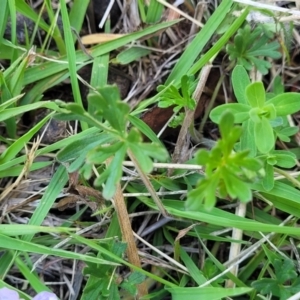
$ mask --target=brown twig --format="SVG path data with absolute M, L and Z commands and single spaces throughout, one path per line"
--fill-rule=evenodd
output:
M 118 184 L 114 198 L 114 204 L 121 230 L 122 234 L 122 238 L 127 244 L 127 251 L 128 261 L 132 264 L 140 268 L 141 268 L 140 258 L 139 257 L 137 248 L 135 242 L 127 209 L 123 195 L 122 189 L 120 184 Z M 148 291 L 146 283 L 142 283 L 138 285 L 138 297 L 142 297 L 148 294 Z

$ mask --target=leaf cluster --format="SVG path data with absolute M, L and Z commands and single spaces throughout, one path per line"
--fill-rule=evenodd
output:
M 117 86 L 106 86 L 95 92 L 90 93 L 88 97 L 88 102 L 95 109 L 91 114 L 77 104 L 67 104 L 59 102 L 64 112 L 55 117 L 66 120 L 80 120 L 98 128 L 100 133 L 96 136 L 91 136 L 86 139 L 76 141 L 68 145 L 58 153 L 57 158 L 60 162 L 69 164 L 68 171 L 73 172 L 79 168 L 84 177 L 87 179 L 91 178 L 93 166 L 107 163 L 108 167 L 101 167 L 99 170 L 100 176 L 96 178 L 94 184 L 98 187 L 105 183 L 103 195 L 108 200 L 115 194 L 116 186 L 120 179 L 122 174 L 122 164 L 126 157 L 127 151 L 131 152 L 144 172 L 150 172 L 152 169 L 152 158 L 159 160 L 166 160 L 168 156 L 167 150 L 158 143 L 144 143 L 141 134 L 137 128 L 133 126 L 128 132 L 127 127 L 129 123 L 129 113 L 130 109 L 128 105 L 121 101 Z
M 195 81 L 194 76 L 190 76 L 184 75 L 181 79 L 181 89 L 176 88 L 176 86 L 172 84 L 168 86 L 161 85 L 157 87 L 158 92 L 161 92 L 160 98 L 157 106 L 164 108 L 168 107 L 173 106 L 173 111 L 178 114 L 169 125 L 171 127 L 176 127 L 182 123 L 184 117 L 184 113 L 179 113 L 183 109 L 189 109 L 194 110 L 196 106 L 196 103 L 192 96 L 196 86 L 196 82 Z
M 137 285 L 141 283 L 145 280 L 145 276 L 142 274 L 136 271 L 130 274 L 130 275 L 127 279 L 123 279 L 117 276 L 115 270 L 116 267 L 108 265 L 98 265 L 94 263 L 87 263 L 87 266 L 84 268 L 83 273 L 85 275 L 89 275 L 91 284 L 83 290 L 83 299 L 121 299 L 121 295 L 126 291 L 128 293 L 132 296 L 136 296 L 137 292 Z M 113 239 L 109 239 L 103 247 L 115 255 L 121 258 L 124 254 L 128 244 Z M 106 255 L 100 253 L 99 257 L 109 259 Z
M 277 138 L 282 138 L 284 142 L 289 140 L 289 136 L 295 133 L 298 129 L 294 127 L 290 127 L 286 121 L 287 115 L 297 112 L 300 108 L 300 95 L 296 93 L 267 94 L 265 90 L 262 82 L 255 82 L 251 83 L 248 75 L 244 67 L 237 65 L 232 72 L 232 84 L 238 103 L 232 103 L 221 105 L 213 109 L 210 114 L 210 118 L 216 123 L 220 123 L 220 118 L 222 113 L 227 110 L 234 114 L 234 123 L 242 123 L 243 130 L 239 146 L 241 150 L 249 149 L 252 156 L 256 156 L 258 152 L 265 166 L 266 176 L 263 182 L 265 188 L 269 190 L 274 186 L 273 169 L 275 165 L 286 168 L 292 168 L 295 164 L 295 156 L 291 153 L 287 151 L 281 152 L 274 150 L 275 143 Z
M 280 46 L 277 41 L 271 41 L 273 38 L 273 34 L 269 31 L 261 24 L 257 26 L 252 31 L 250 25 L 246 24 L 244 28 L 240 28 L 238 32 L 234 38 L 234 44 L 227 44 L 226 50 L 229 55 L 229 59 L 233 61 L 237 64 L 241 65 L 245 68 L 250 71 L 254 66 L 261 74 L 267 74 L 268 70 L 271 66 L 270 62 L 263 58 L 266 57 L 276 59 L 280 58 L 281 54 L 278 50 Z
M 272 252 L 264 247 L 266 253 L 274 270 L 274 275 L 270 278 L 263 278 L 257 281 L 253 281 L 251 285 L 259 292 L 264 295 L 272 295 L 277 297 L 281 300 L 287 299 L 300 291 L 300 279 L 297 274 L 294 263 L 291 259 L 279 255 Z
M 204 206 L 209 210 L 216 204 L 216 192 L 223 198 L 229 197 L 233 199 L 238 199 L 244 202 L 251 200 L 251 189 L 249 184 L 245 181 L 252 177 L 257 175 L 262 166 L 259 160 L 249 157 L 249 151 L 234 152 L 234 146 L 240 137 L 242 132 L 242 128 L 238 126 L 234 126 L 234 116 L 229 112 L 225 111 L 221 117 L 219 126 L 221 135 L 221 139 L 216 144 L 211 151 L 201 150 L 196 154 L 196 159 L 197 163 L 205 167 L 205 178 L 198 183 L 197 187 L 188 194 L 188 199 L 186 203 L 187 210 L 197 210 L 200 205 L 204 202 Z

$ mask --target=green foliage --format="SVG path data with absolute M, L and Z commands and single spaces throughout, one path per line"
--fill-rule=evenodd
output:
M 203 202 L 206 209 L 210 209 L 216 204 L 216 191 L 223 198 L 229 197 L 233 199 L 238 199 L 244 202 L 250 201 L 252 196 L 250 186 L 247 181 L 247 177 L 248 172 L 258 175 L 261 165 L 257 159 L 251 158 L 248 156 L 249 151 L 234 152 L 234 148 L 235 144 L 240 138 L 242 131 L 241 127 L 234 127 L 234 116 L 229 112 L 225 111 L 221 117 L 219 126 L 221 135 L 221 139 L 216 144 L 211 151 L 201 150 L 196 154 L 196 159 L 197 163 L 205 167 L 205 178 L 201 180 L 195 189 L 188 194 L 188 199 L 185 206 L 189 210 L 198 210 Z
M 274 276 L 271 278 L 263 278 L 259 280 L 251 282 L 252 287 L 256 289 L 260 293 L 264 295 L 270 295 L 275 296 L 282 300 L 286 299 L 294 295 L 300 291 L 300 279 L 297 274 L 294 263 L 291 259 L 272 253 L 271 259 L 270 263 L 271 263 L 274 269 Z
M 177 113 L 176 119 L 173 120 L 170 124 L 171 127 L 176 127 L 181 124 L 183 119 L 184 115 L 183 113 L 178 113 L 183 109 L 188 109 L 195 110 L 196 103 L 192 96 L 196 86 L 196 82 L 195 81 L 194 76 L 190 76 L 184 75 L 181 79 L 181 87 L 179 91 L 175 85 L 171 85 L 167 86 L 162 85 L 157 88 L 158 92 L 162 92 L 160 98 L 160 102 L 159 100 L 158 106 L 164 108 L 172 106 L 175 113 Z
M 215 237 L 214 232 L 233 227 L 246 230 L 245 236 L 257 237 L 259 231 L 278 233 L 272 241 L 276 246 L 281 246 L 280 238 L 285 240 L 288 235 L 297 236 L 299 230 L 294 226 L 279 226 L 281 213 L 271 217 L 270 208 L 299 217 L 300 192 L 286 181 L 274 182 L 274 169 L 279 168 L 292 168 L 296 157 L 289 152 L 274 150 L 276 138 L 288 142 L 297 131 L 297 127 L 289 127 L 286 116 L 299 109 L 297 93 L 285 93 L 280 78 L 275 79 L 273 91 L 266 93 L 261 82 L 251 83 L 245 69 L 255 67 L 262 72 L 267 72 L 269 65 L 263 58 L 279 55 L 276 47 L 268 33 L 264 38 L 263 31 L 251 44 L 246 38 L 247 31 L 242 29 L 242 37 L 233 53 L 236 62 L 242 53 L 241 65 L 233 69 L 232 83 L 239 106 L 234 103 L 227 104 L 217 117 L 220 126 L 221 138 L 211 152 L 201 150 L 190 163 L 196 162 L 204 166 L 205 175 L 180 169 L 180 177 L 165 178 L 165 170 L 158 169 L 151 180 L 156 191 L 161 187 L 167 190 L 176 192 L 180 189 L 189 189 L 187 205 L 175 195 L 162 196 L 167 211 L 178 220 L 170 222 L 168 226 L 153 233 L 154 244 L 162 245 L 164 236 L 171 242 L 169 229 L 178 232 L 185 224 L 179 220 L 184 219 L 191 223 L 199 222 L 199 237 L 213 243 L 214 252 L 218 250 L 218 243 L 240 242 L 247 247 L 247 241 L 236 241 L 224 235 Z M 16 11 L 33 19 L 36 25 L 46 31 L 47 36 L 38 52 L 54 60 L 46 62 L 39 56 L 31 66 L 31 54 L 20 55 L 22 50 L 15 47 L 15 25 L 11 43 L 2 39 L 0 43 L 0 58 L 12 60 L 11 66 L 0 73 L 1 102 L 0 107 L 0 121 L 6 122 L 6 129 L 12 139 L 0 138 L 7 146 L 0 156 L 0 177 L 19 176 L 27 162 L 27 158 L 23 150 L 42 126 L 52 117 L 51 113 L 18 139 L 16 125 L 21 115 L 25 112 L 45 107 L 58 112 L 58 119 L 81 121 L 83 131 L 51 145 L 45 146 L 41 145 L 36 154 L 54 156 L 58 150 L 57 158 L 71 172 L 79 170 L 84 178 L 95 178 L 95 185 L 104 187 L 103 194 L 107 199 L 111 198 L 122 174 L 122 164 L 129 151 L 139 163 L 144 172 L 151 172 L 153 159 L 161 161 L 168 159 L 167 151 L 152 130 L 137 117 L 137 110 L 131 116 L 129 107 L 121 101 L 116 87 L 106 87 L 90 93 L 87 109 L 83 108 L 80 98 L 77 81 L 77 70 L 91 59 L 80 50 L 74 48 L 75 39 L 70 30 L 70 25 L 80 31 L 88 0 L 74 0 L 69 14 L 65 2 L 61 1 L 65 36 L 56 24 L 54 11 L 49 0 L 45 2 L 51 25 L 46 24 L 26 2 L 21 0 L 10 1 L 10 8 L 5 0 L 0 15 L 0 32 L 4 32 L 6 16 L 10 13 L 15 20 Z M 27 226 L 22 225 L 15 229 L 3 224 L 0 264 L 0 287 L 7 285 L 4 281 L 12 266 L 16 266 L 33 289 L 46 290 L 46 286 L 35 272 L 31 272 L 32 262 L 30 252 L 84 261 L 87 266 L 83 273 L 90 278 L 80 299 L 119 299 L 132 298 L 137 294 L 136 286 L 147 277 L 152 280 L 146 283 L 160 282 L 161 286 L 147 297 L 164 299 L 163 293 L 171 293 L 174 299 L 218 299 L 235 296 L 251 292 L 250 283 L 262 260 L 258 249 L 251 262 L 244 262 L 238 278 L 230 273 L 212 281 L 211 286 L 202 288 L 197 287 L 224 271 L 222 264 L 207 251 L 208 257 L 202 270 L 198 264 L 197 254 L 180 254 L 176 268 L 184 267 L 184 276 L 179 272 L 171 272 L 162 265 L 158 268 L 153 267 L 152 274 L 130 265 L 122 257 L 126 248 L 126 244 L 113 239 L 108 241 L 88 239 L 61 228 L 49 228 L 45 230 L 37 226 L 42 223 L 69 180 L 64 166 L 60 166 L 53 176 Z M 243 22 L 248 12 L 244 10 L 241 16 L 233 19 L 229 28 L 221 37 L 217 37 L 216 30 L 222 20 L 226 20 L 231 13 L 232 1 L 223 0 L 198 35 L 184 51 L 159 94 L 149 101 L 156 101 L 162 94 L 160 106 L 175 105 L 175 110 L 178 114 L 172 125 L 177 125 L 182 122 L 185 108 L 194 109 L 195 104 L 192 95 L 195 83 L 190 74 L 194 74 L 215 57 Z M 285 299 L 299 291 L 299 284 L 292 261 L 278 256 L 271 260 L 274 270 L 252 285 L 258 291 Z M 94 64 L 91 85 L 97 87 L 106 85 L 109 57 L 109 52 L 130 42 L 170 26 L 174 22 L 160 23 L 90 49 Z M 249 210 L 245 219 L 223 209 L 213 208 L 209 211 L 204 210 L 214 205 L 217 196 L 229 200 L 234 198 L 244 201 L 251 199 L 252 189 L 269 203 L 262 209 Z M 75 103 L 66 103 L 59 101 L 41 101 L 44 92 L 71 76 Z M 157 22 L 163 14 L 163 5 L 151 0 L 148 7 L 140 0 L 139 7 L 143 22 Z M 55 248 L 60 233 L 62 238 L 68 235 L 68 250 L 75 244 L 89 248 L 87 255 Z M 127 63 L 149 53 L 132 48 L 116 57 L 119 63 Z M 151 197 L 137 196 L 128 201 L 131 212 L 142 202 L 149 207 L 158 210 Z M 137 270 L 124 278 L 119 276 L 119 269 L 114 263 Z M 136 179 L 126 185 L 127 190 L 136 188 L 138 192 L 145 192 L 145 187 Z M 221 287 L 226 276 L 235 282 L 237 288 L 227 289 Z M 49 38 L 54 39 L 58 50 L 49 53 L 46 47 Z M 120 235 L 117 221 L 113 230 L 110 222 L 108 230 L 114 236 Z M 64 226 L 72 226 L 84 209 L 68 220 Z M 38 169 L 50 162 L 34 162 L 30 170 Z M 208 43 L 213 36 L 216 42 L 210 49 Z M 32 239 L 34 234 L 42 230 L 43 235 Z M 144 143 L 142 134 L 152 142 Z M 195 238 L 195 233 L 191 232 L 188 239 Z M 31 298 L 19 291 L 24 299 Z M 263 172 L 267 175 L 258 181 Z M 170 275 L 170 282 L 163 278 Z M 141 101 L 145 109 L 147 101 Z M 234 122 L 242 126 L 234 127 Z
M 229 55 L 229 59 L 233 61 L 237 64 L 244 66 L 249 71 L 254 67 L 263 74 L 267 74 L 268 70 L 271 66 L 271 63 L 263 58 L 266 57 L 276 59 L 280 58 L 281 54 L 278 50 L 280 46 L 277 41 L 271 41 L 273 38 L 273 34 L 268 30 L 266 35 L 266 29 L 261 24 L 257 26 L 252 31 L 250 25 L 246 24 L 244 28 L 240 28 L 238 32 L 234 38 L 234 43 L 227 45 L 226 49 Z
M 108 86 L 98 89 L 98 92 L 92 92 L 88 97 L 88 101 L 95 109 L 92 114 L 84 110 L 80 105 L 72 103 L 67 105 L 58 101 L 65 113 L 58 114 L 56 118 L 65 119 L 78 119 L 87 123 L 88 125 L 97 127 L 101 133 L 97 140 L 91 137 L 92 144 L 87 143 L 87 140 L 76 141 L 63 149 L 58 153 L 57 157 L 60 162 L 69 164 L 68 171 L 73 173 L 78 167 L 87 180 L 91 177 L 93 165 L 100 165 L 105 163 L 109 164 L 104 171 L 102 171 L 99 177 L 95 179 L 94 183 L 98 188 L 104 183 L 103 195 L 106 199 L 110 199 L 115 193 L 117 183 L 119 182 L 122 174 L 122 164 L 126 156 L 127 151 L 131 151 L 134 156 L 139 163 L 143 172 L 150 172 L 152 169 L 152 158 L 159 160 L 166 160 L 168 156 L 167 151 L 160 144 L 152 143 L 144 143 L 141 134 L 137 128 L 132 127 L 128 133 L 127 129 L 127 125 L 129 121 L 129 113 L 130 109 L 128 105 L 121 101 L 117 86 Z
M 102 265 L 104 264 L 99 265 L 92 263 L 87 263 L 87 267 L 83 270 L 83 274 L 90 276 L 90 282 L 89 287 L 86 287 L 83 291 L 82 300 L 103 299 L 101 300 L 110 299 L 121 299 L 120 295 L 126 291 L 132 296 L 135 296 L 137 293 L 137 285 L 141 283 L 145 280 L 145 276 L 142 274 L 136 271 L 130 274 L 130 276 L 126 279 L 121 279 L 116 273 L 116 266 Z M 121 242 L 114 239 L 110 239 L 102 246 L 116 256 L 121 258 L 124 254 L 126 249 L 126 243 Z M 108 259 L 107 255 L 99 254 L 98 257 L 100 259 L 105 257 Z
M 274 146 L 276 137 L 282 137 L 286 140 L 288 135 L 290 135 L 296 130 L 287 126 L 283 128 L 283 118 L 290 114 L 297 112 L 300 108 L 300 95 L 296 93 L 284 93 L 276 95 L 270 99 L 268 99 L 262 82 L 258 82 L 250 83 L 250 80 L 244 68 L 238 65 L 233 71 L 232 76 L 232 82 L 234 90 L 238 103 L 233 103 L 221 105 L 211 111 L 210 117 L 214 122 L 219 123 L 221 115 L 227 109 L 235 115 L 235 123 L 244 123 L 248 130 L 244 130 L 241 139 L 241 150 L 252 149 L 251 155 L 256 156 L 256 148 L 261 154 L 266 154 L 272 150 Z M 277 131 L 277 136 L 274 128 L 281 126 Z
M 296 155 L 289 151 L 281 150 L 272 150 L 266 155 L 258 156 L 258 157 L 263 163 L 265 170 L 265 176 L 263 179 L 262 183 L 264 188 L 268 191 L 272 189 L 274 185 L 274 166 L 277 166 L 282 168 L 286 168 L 288 169 L 294 167 L 296 164 Z

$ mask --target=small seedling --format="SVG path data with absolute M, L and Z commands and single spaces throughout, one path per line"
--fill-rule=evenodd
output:
M 271 66 L 270 62 L 264 59 L 264 57 L 272 58 L 273 59 L 277 59 L 281 57 L 281 53 L 278 51 L 280 46 L 277 41 L 271 41 L 273 38 L 273 33 L 265 28 L 261 23 L 252 31 L 250 25 L 247 25 L 243 28 L 239 29 L 237 34 L 234 39 L 234 43 L 227 46 L 226 50 L 229 55 L 229 59 L 237 64 L 244 66 L 248 71 L 252 70 L 254 66 L 261 74 L 267 74 L 268 70 Z
M 175 128 L 181 124 L 185 116 L 184 112 L 180 112 L 180 111 L 188 109 L 194 110 L 196 106 L 196 103 L 192 96 L 196 86 L 196 82 L 195 81 L 194 76 L 190 76 L 184 75 L 181 79 L 181 87 L 180 92 L 174 85 L 166 86 L 168 87 L 162 85 L 157 88 L 158 92 L 165 90 L 161 96 L 159 101 L 158 106 L 164 108 L 168 107 L 173 106 L 173 111 L 177 114 L 174 119 L 170 122 L 169 126 Z

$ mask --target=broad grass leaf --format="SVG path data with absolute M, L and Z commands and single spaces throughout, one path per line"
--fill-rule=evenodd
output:
M 222 50 L 224 46 L 228 43 L 228 41 L 240 27 L 241 27 L 245 20 L 249 12 L 250 11 L 246 8 L 239 17 L 234 19 L 234 21 L 229 28 L 225 31 L 224 35 L 220 37 L 217 41 L 199 60 L 192 64 L 192 66 L 189 70 L 187 74 L 194 74 L 202 68 L 206 64 L 217 55 L 218 52 Z M 205 26 L 209 24 L 207 23 L 206 22 Z M 225 4 L 225 1 L 221 2 Z M 193 43 L 196 40 L 194 39 Z M 203 31 L 202 29 L 200 33 Z
M 201 53 L 203 49 L 214 34 L 216 30 L 222 22 L 226 17 L 228 12 L 232 5 L 232 1 L 222 1 L 218 7 L 216 8 L 214 12 L 207 21 L 205 25 L 199 32 L 183 53 L 177 62 L 169 76 L 166 82 L 166 85 L 174 81 L 177 85 L 183 75 L 188 73 L 189 69 L 193 66 L 195 60 Z M 226 40 L 226 41 L 230 38 L 230 34 Z M 218 52 L 216 52 L 212 55 L 214 55 Z
M 26 133 L 19 138 L 12 144 L 1 154 L 0 159 L 0 164 L 2 164 L 16 157 L 16 156 L 24 147 L 38 131 L 51 117 L 54 114 L 50 114 L 43 119 Z
M 26 241 L 21 241 L 20 239 L 16 238 L 9 237 L 3 234 L 0 234 L 1 241 L 3 246 L 4 244 L 6 249 L 16 250 L 26 252 L 51 255 L 69 259 L 76 259 L 89 262 L 93 262 L 97 264 L 105 264 L 112 265 L 116 266 L 117 264 L 103 259 L 84 254 L 77 253 L 73 251 L 68 251 L 60 249 L 52 248 Z
M 166 287 L 166 288 L 172 295 L 172 299 L 175 300 L 180 300 L 184 299 L 193 300 L 205 299 L 214 300 L 218 300 L 222 299 L 226 297 L 236 296 L 249 293 L 253 289 L 244 287 L 234 288 L 229 288 L 209 287 L 205 287 L 201 288 L 197 287 L 171 287 L 173 288 Z
M 0 172 L 0 178 L 17 177 L 19 176 L 24 169 L 24 164 L 19 164 L 12 167 L 6 168 L 2 168 L 5 170 L 1 171 Z M 39 170 L 47 167 L 52 165 L 54 164 L 50 161 L 46 162 L 38 162 L 32 163 L 28 170 L 31 172 L 37 170 Z
M 18 236 L 22 235 L 35 234 L 40 232 L 47 233 L 66 233 L 75 229 L 69 229 L 71 228 L 61 227 L 48 227 L 44 226 L 28 225 L 24 226 L 24 224 L 1 224 L 0 227 L 0 234 L 3 234 L 9 236 Z
M 122 65 L 125 65 L 130 63 L 141 58 L 142 57 L 147 55 L 151 53 L 152 52 L 148 49 L 143 48 L 139 47 L 132 47 L 130 48 L 125 50 L 118 54 L 114 62 L 119 63 Z
M 253 108 L 257 107 L 262 108 L 264 105 L 266 96 L 265 95 L 265 90 L 262 82 L 255 82 L 247 86 L 246 91 L 245 91 L 248 102 Z
M 269 201 L 271 201 L 276 208 L 287 213 L 295 216 L 300 219 L 300 212 L 299 208 L 300 202 L 300 191 L 296 189 L 292 186 L 282 182 L 274 181 L 274 186 L 270 191 L 266 190 L 262 184 L 253 184 L 252 189 L 259 191 L 262 196 Z
M 276 96 L 268 101 L 267 100 L 268 105 L 269 103 L 274 105 L 276 109 L 276 112 L 277 116 L 284 116 L 295 113 L 300 110 L 300 94 L 298 93 L 285 93 Z
M 86 15 L 86 11 L 88 7 L 90 1 L 88 0 L 77 0 L 75 1 L 74 1 L 69 13 L 69 17 L 71 26 L 78 32 L 81 30 L 84 19 Z
M 164 205 L 168 212 L 174 216 L 186 218 L 224 227 L 234 227 L 253 232 L 272 232 L 285 233 L 291 235 L 299 235 L 299 228 L 292 226 L 280 226 L 271 222 L 260 222 L 237 216 L 236 215 L 217 208 L 213 208 L 209 211 L 207 211 L 203 204 L 198 205 L 197 209 L 193 210 L 186 206 L 186 202 L 173 200 L 164 200 Z M 300 214 L 297 210 L 299 203 L 299 196 L 300 192 L 292 187 L 289 188 L 298 192 L 294 193 L 294 197 L 298 197 L 297 199 L 293 198 L 293 205 L 294 215 Z M 143 199 L 143 202 L 148 206 L 157 210 L 157 207 L 151 199 Z M 253 189 L 260 190 L 264 190 L 263 196 L 267 197 L 267 193 L 263 188 L 261 184 L 254 185 L 251 185 Z M 270 196 L 273 191 L 279 192 L 279 189 L 276 185 L 280 182 L 275 182 L 275 187 L 269 192 Z M 281 204 L 285 204 L 283 200 Z M 291 205 L 289 209 L 293 209 Z
M 228 110 L 230 112 L 234 115 L 234 123 L 242 123 L 248 119 L 249 119 L 249 114 L 250 106 L 245 104 L 235 103 L 228 103 L 230 104 L 226 104 L 215 107 L 210 113 L 210 118 L 214 123 L 219 124 L 223 113 Z
M 242 104 L 247 104 L 246 91 L 247 86 L 251 83 L 248 74 L 246 70 L 243 66 L 239 65 L 237 65 L 233 70 L 231 78 L 235 96 L 236 96 L 238 102 Z
M 146 20 L 145 20 L 147 24 L 149 24 L 159 22 L 162 16 L 164 6 L 160 3 L 157 1 L 150 1 L 149 7 L 148 7 L 146 16 Z
M 275 139 L 273 129 L 270 124 L 268 119 L 264 117 L 262 117 L 260 123 L 255 123 L 254 127 L 255 139 L 255 143 L 257 147 L 257 148 L 262 154 L 267 153 L 273 149 L 275 143 Z
M 142 37 L 160 30 L 171 26 L 179 22 L 181 20 L 174 20 L 176 21 L 165 22 L 161 22 L 152 26 L 150 26 L 140 31 L 132 33 L 118 39 L 91 48 L 90 54 L 94 57 L 100 56 L 125 45 L 126 44 L 131 42 Z M 43 64 L 38 65 L 26 70 L 25 75 L 24 82 L 24 86 L 55 74 L 62 71 L 67 70 L 69 66 L 66 60 L 66 56 L 64 56 L 59 59 L 63 63 L 51 62 L 47 62 Z M 82 50 L 76 51 L 76 61 L 78 64 L 82 64 L 90 59 Z M 41 68 L 43 68 L 43 72 L 40 72 Z M 22 2 L 23 1 L 17 1 L 17 3 Z M 46 27 L 49 28 L 49 26 Z

